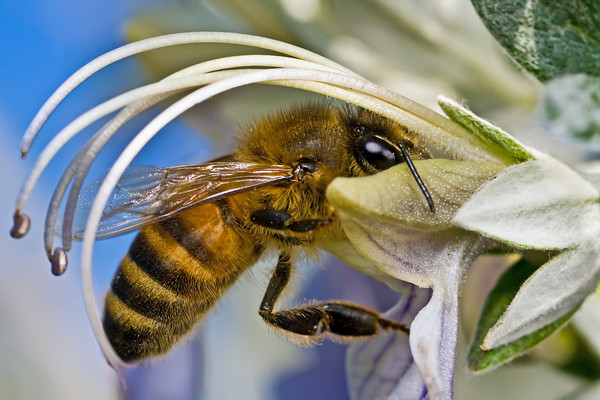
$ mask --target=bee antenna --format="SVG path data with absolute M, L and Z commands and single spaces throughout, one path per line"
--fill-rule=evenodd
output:
M 424 195 L 428 203 L 430 211 L 435 213 L 435 206 L 432 198 L 420 176 L 417 171 L 408 153 L 402 144 L 398 143 L 397 145 L 400 150 L 405 161 L 411 173 L 415 179 L 420 189 Z

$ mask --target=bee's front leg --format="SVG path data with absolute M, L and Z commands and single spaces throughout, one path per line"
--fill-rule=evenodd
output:
M 292 265 L 287 254 L 281 254 L 279 260 L 259 309 L 259 313 L 267 324 L 293 334 L 300 335 L 299 339 L 311 340 L 333 335 L 337 339 L 351 339 L 376 335 L 380 329 L 390 329 L 403 331 L 408 334 L 409 330 L 406 326 L 381 317 L 379 313 L 373 310 L 347 302 L 339 301 L 322 302 L 299 306 L 289 309 L 274 311 L 275 303 L 290 279 Z

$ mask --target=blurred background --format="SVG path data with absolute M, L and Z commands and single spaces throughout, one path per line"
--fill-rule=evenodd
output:
M 17 191 L 39 152 L 54 134 L 83 111 L 116 94 L 162 77 L 178 68 L 229 51 L 216 46 L 186 47 L 154 52 L 110 66 L 77 89 L 46 123 L 27 160 L 20 160 L 19 139 L 42 103 L 71 73 L 96 56 L 131 41 L 167 33 L 196 30 L 221 30 L 257 34 L 297 44 L 336 60 L 370 79 L 435 109 L 438 93 L 462 100 L 476 113 L 491 120 L 525 142 L 574 163 L 586 157 L 586 147 L 541 135 L 534 114 L 540 86 L 512 64 L 487 32 L 467 0 L 394 1 L 327 0 L 178 0 L 5 1 L 0 4 L 0 160 L 5 188 L 0 193 L 2 278 L 0 282 L 0 399 L 305 399 L 347 399 L 344 366 L 345 345 L 326 343 L 310 350 L 297 347 L 268 331 L 256 313 L 272 265 L 267 262 L 257 266 L 230 291 L 193 337 L 163 358 L 128 372 L 130 391 L 122 395 L 113 372 L 105 362 L 87 321 L 80 285 L 79 245 L 69 253 L 70 265 L 64 277 L 52 277 L 41 239 L 47 201 L 69 157 L 84 141 L 75 138 L 43 176 L 26 209 L 34 221 L 29 236 L 17 241 L 8 237 Z M 483 377 L 467 377 L 458 364 L 457 398 L 561 398 L 584 391 L 599 375 L 593 337 L 583 335 L 585 327 L 565 329 L 524 359 Z M 166 127 L 139 156 L 136 163 L 163 167 L 203 161 L 225 153 L 230 147 L 239 123 L 307 97 L 304 93 L 278 88 L 251 87 L 212 100 Z M 302 275 L 297 284 L 297 300 L 338 298 L 353 300 L 382 311 L 394 305 L 397 296 L 384 285 L 324 255 L 318 266 L 307 262 L 299 267 Z M 493 257 L 473 266 L 464 294 L 463 347 L 467 345 L 485 295 L 506 263 Z M 95 286 L 99 305 L 134 234 L 99 242 L 95 251 Z M 93 178 L 107 169 L 117 150 L 154 115 L 147 112 L 126 128 L 99 157 L 90 174 Z M 582 320 L 595 319 L 593 312 Z

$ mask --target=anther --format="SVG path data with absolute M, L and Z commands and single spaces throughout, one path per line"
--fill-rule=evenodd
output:
M 66 251 L 62 247 L 57 247 L 54 251 L 51 262 L 51 271 L 53 275 L 58 276 L 62 275 L 66 270 L 68 262 L 67 255 Z
M 31 220 L 28 214 L 22 214 L 18 211 L 16 211 L 13 217 L 13 222 L 14 220 L 13 226 L 10 231 L 11 237 L 16 238 L 20 238 L 27 234 L 29 230 L 31 225 Z

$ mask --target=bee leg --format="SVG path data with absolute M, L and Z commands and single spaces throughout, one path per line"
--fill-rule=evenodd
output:
M 284 212 L 274 210 L 270 209 L 261 209 L 253 212 L 250 218 L 252 222 L 258 225 L 263 226 L 274 229 L 285 229 L 287 225 L 292 218 L 292 216 Z
M 282 254 L 279 258 L 279 262 L 272 276 L 266 292 L 259 309 L 259 313 L 266 323 L 274 327 L 311 339 L 319 339 L 326 335 L 333 335 L 345 339 L 349 339 L 376 335 L 382 329 L 389 329 L 402 331 L 409 335 L 409 329 L 404 325 L 381 317 L 378 312 L 358 305 L 341 301 L 335 301 L 316 303 L 278 311 L 274 311 L 275 303 L 289 281 L 292 267 L 288 255 Z
M 250 220 L 255 224 L 273 229 L 285 230 L 287 229 L 296 232 L 308 232 L 324 225 L 331 223 L 332 219 L 313 219 L 294 221 L 291 215 L 284 212 L 268 209 L 261 209 L 251 213 Z

